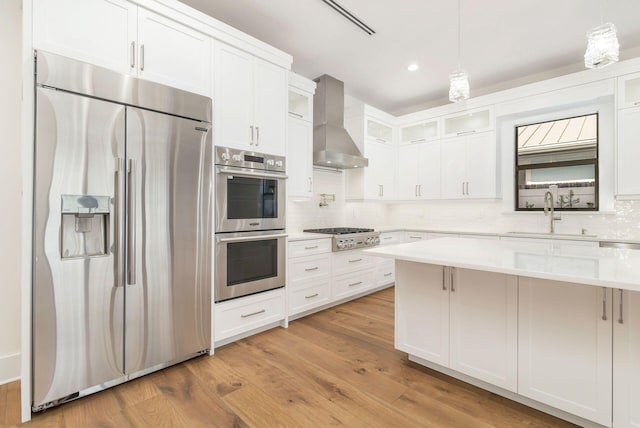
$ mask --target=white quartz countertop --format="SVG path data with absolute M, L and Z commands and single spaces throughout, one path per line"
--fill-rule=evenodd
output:
M 461 238 L 437 238 L 437 239 L 378 247 L 365 250 L 367 254 L 400 260 L 448 266 L 545 279 L 563 281 L 635 291 L 640 291 L 640 250 L 592 247 L 544 241 L 539 243 Z

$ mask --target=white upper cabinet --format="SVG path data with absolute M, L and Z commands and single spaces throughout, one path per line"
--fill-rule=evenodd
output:
M 58 1 L 34 0 L 34 47 L 58 54 L 150 80 L 207 96 L 211 96 L 211 38 L 176 22 L 128 2 L 120 0 L 62 0 Z
M 640 159 L 640 107 L 618 110 L 618 130 L 617 153 L 617 194 L 623 196 L 640 196 L 640 168 L 638 168 L 638 159 Z
M 290 72 L 289 78 L 288 107 L 289 114 L 288 123 L 287 154 L 287 171 L 289 178 L 287 188 L 288 197 L 305 198 L 310 198 L 313 194 L 313 106 L 312 102 L 316 84 L 312 81 Z
M 137 22 L 137 6 L 124 0 L 33 0 L 34 47 L 111 69 L 123 73 L 135 72 L 135 66 Z
M 405 126 L 400 129 L 400 145 L 421 143 L 433 140 L 438 138 L 440 125 L 438 119 L 435 119 L 427 121 Z
M 210 96 L 212 79 L 211 66 L 211 39 L 207 36 L 169 19 L 144 9 L 140 8 L 138 12 L 138 60 L 137 67 L 141 77 L 185 90 Z
M 390 144 L 393 143 L 393 128 L 389 125 L 381 122 L 374 119 L 369 118 L 366 122 L 366 137 L 372 139 L 377 142 Z
M 640 73 L 635 73 L 618 77 L 618 108 L 625 108 L 637 106 L 640 106 Z
M 302 90 L 290 86 L 288 94 L 288 112 L 290 116 L 298 118 L 305 121 L 312 122 L 313 120 L 313 93 L 308 93 Z M 300 76 L 295 78 L 300 79 Z
M 497 194 L 496 171 L 497 154 L 495 136 L 495 132 L 487 132 L 476 135 L 464 136 L 443 140 L 441 148 L 441 194 L 443 199 L 488 198 L 495 198 Z
M 442 119 L 443 123 L 443 136 L 459 136 L 488 131 L 493 129 L 493 113 L 491 107 L 486 107 L 484 108 L 474 109 L 446 116 Z
M 435 142 L 404 145 L 398 146 L 397 179 L 397 199 L 403 200 L 426 199 L 440 199 L 440 157 L 441 143 Z
M 363 173 L 363 179 L 364 199 L 369 199 L 390 200 L 395 198 L 395 148 L 391 145 L 368 140 L 365 144 L 365 155 L 369 161 L 369 166 L 365 168 L 357 170 L 349 170 L 350 173 Z
M 215 63 L 214 114 L 216 126 L 216 145 L 279 155 L 285 155 L 287 105 L 287 70 L 268 63 L 240 50 L 218 42 L 215 48 Z

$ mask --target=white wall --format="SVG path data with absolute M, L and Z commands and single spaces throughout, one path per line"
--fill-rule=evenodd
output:
M 21 97 L 21 9 L 19 0 L 1 0 L 0 5 L 0 56 L 2 63 L 0 70 L 0 144 L 2 152 L 0 159 L 0 199 L 2 208 L 0 212 L 0 377 L 0 384 L 17 378 L 20 374 L 20 317 L 21 295 L 20 289 L 21 219 L 21 157 L 20 115 Z

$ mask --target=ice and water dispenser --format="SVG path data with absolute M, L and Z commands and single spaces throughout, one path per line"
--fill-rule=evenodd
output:
M 109 251 L 108 244 L 109 240 L 110 208 L 110 196 L 82 195 L 62 195 L 61 258 L 80 258 L 107 255 Z

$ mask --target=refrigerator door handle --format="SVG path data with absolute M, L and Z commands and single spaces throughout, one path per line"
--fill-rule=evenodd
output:
M 128 162 L 127 204 L 127 284 L 131 285 L 135 285 L 136 281 L 136 272 L 137 268 L 136 263 L 136 255 L 136 161 L 131 159 Z
M 123 257 L 124 253 L 123 242 L 123 220 L 121 211 L 123 206 L 122 184 L 122 176 L 124 172 L 124 163 L 123 158 L 116 157 L 114 203 L 114 244 L 115 282 L 115 286 L 119 287 L 124 285 L 124 268 Z

